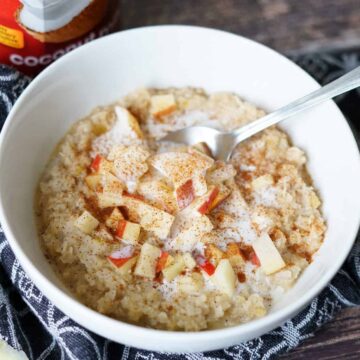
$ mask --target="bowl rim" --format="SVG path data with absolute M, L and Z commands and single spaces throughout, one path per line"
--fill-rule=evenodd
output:
M 52 299 L 57 297 L 68 306 L 88 317 L 95 318 L 97 322 L 120 327 L 124 330 L 139 336 L 139 332 L 145 337 L 149 336 L 160 335 L 163 341 L 171 340 L 182 344 L 191 338 L 192 342 L 197 339 L 202 340 L 209 339 L 209 334 L 214 341 L 232 336 L 238 336 L 259 329 L 268 327 L 288 319 L 294 314 L 300 311 L 322 291 L 336 274 L 349 254 L 357 235 L 360 224 L 360 215 L 357 223 L 356 230 L 353 231 L 352 238 L 342 256 L 335 259 L 332 268 L 323 276 L 322 281 L 307 291 L 295 301 L 283 308 L 268 314 L 261 318 L 237 325 L 231 327 L 197 332 L 174 331 L 154 329 L 132 324 L 119 320 L 111 318 L 89 308 L 63 291 L 44 276 L 30 260 L 22 249 L 9 226 L 2 198 L 0 196 L 0 220 L 6 237 L 13 251 L 26 273 L 40 290 L 48 297 L 43 289 L 47 288 L 53 294 Z M 141 27 L 117 32 L 95 40 L 80 47 L 63 56 L 49 66 L 36 77 L 31 82 L 18 98 L 7 117 L 0 135 L 0 169 L 5 145 L 4 140 L 13 118 L 28 96 L 39 83 L 58 67 L 66 63 L 71 62 L 73 57 L 95 46 L 100 42 L 121 36 L 126 36 L 131 33 L 153 31 L 165 31 L 169 29 L 177 29 L 183 31 L 190 31 L 216 33 L 228 37 L 233 37 L 249 45 L 261 48 L 275 55 L 282 61 L 302 72 L 302 76 L 308 78 L 309 84 L 311 81 L 315 89 L 320 87 L 319 83 L 311 76 L 297 65 L 280 53 L 258 42 L 230 32 L 206 27 L 183 25 L 160 25 Z M 335 103 L 331 100 L 333 111 L 338 112 L 338 116 L 341 116 L 346 124 L 349 135 L 357 148 L 358 158 L 360 164 L 360 155 L 354 135 L 344 116 Z M 66 313 L 62 306 L 61 310 Z

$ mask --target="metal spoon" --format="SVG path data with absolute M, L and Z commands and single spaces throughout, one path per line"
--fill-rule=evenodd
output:
M 190 145 L 200 142 L 205 142 L 211 150 L 214 157 L 221 160 L 228 160 L 237 144 L 257 133 L 263 130 L 322 102 L 360 86 L 360 66 L 345 75 L 318 89 L 257 120 L 241 127 L 231 132 L 224 132 L 205 126 L 195 126 L 189 127 L 170 133 L 160 140 L 184 143 Z

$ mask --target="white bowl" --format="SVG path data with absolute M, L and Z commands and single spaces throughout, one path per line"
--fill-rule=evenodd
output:
M 358 150 L 352 134 L 342 114 L 333 102 L 328 102 L 298 117 L 287 121 L 281 125 L 291 136 L 294 143 L 304 149 L 308 155 L 310 172 L 324 202 L 323 211 L 328 224 L 325 241 L 314 262 L 308 267 L 294 287 L 265 317 L 245 324 L 229 328 L 195 333 L 160 331 L 127 324 L 102 315 L 82 305 L 69 293 L 55 276 L 40 249 L 33 214 L 33 199 L 36 185 L 52 150 L 74 121 L 89 113 L 97 105 L 110 103 L 139 87 L 195 86 L 202 87 L 211 92 L 221 90 L 233 91 L 267 110 L 271 111 L 286 103 L 319 87 L 311 77 L 287 59 L 267 48 L 247 39 L 227 33 L 208 29 L 179 26 L 164 26 L 138 29 L 122 32 L 97 40 L 74 51 L 57 61 L 37 77 L 23 93 L 12 110 L 2 131 L 0 146 L 0 219 L 11 246 L 24 269 L 42 292 L 61 310 L 83 326 L 109 339 L 140 348 L 173 352 L 203 351 L 226 347 L 258 336 L 276 327 L 297 313 L 323 289 L 339 269 L 352 247 L 359 225 L 360 203 L 360 162 Z

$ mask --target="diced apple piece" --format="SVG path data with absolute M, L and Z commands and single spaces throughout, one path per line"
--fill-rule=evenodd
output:
M 161 251 L 161 254 L 159 258 L 158 259 L 156 268 L 156 272 L 160 272 L 165 267 L 167 260 L 170 255 L 169 253 L 165 251 Z
M 100 242 L 103 243 L 114 243 L 114 238 L 113 236 L 108 230 L 104 224 L 100 223 L 100 224 L 92 234 L 92 236 L 95 240 Z
M 208 277 L 214 274 L 216 268 L 215 267 L 210 261 L 206 259 L 202 256 L 197 256 L 196 261 L 199 268 L 203 270 L 203 273 L 205 277 L 208 276 Z
M 158 273 L 162 271 L 165 267 L 167 260 L 170 255 L 168 252 L 162 251 L 161 250 L 161 254 L 157 261 L 156 268 L 156 273 Z
M 219 187 L 212 187 L 204 197 L 202 202 L 199 205 L 201 206 L 197 207 L 197 211 L 201 214 L 207 214 L 210 210 L 215 200 L 218 200 L 219 191 L 220 193 Z
M 97 195 L 98 205 L 101 208 L 115 207 L 123 205 L 123 198 L 121 195 L 117 194 L 98 193 Z
M 131 246 L 126 246 L 120 250 L 115 251 L 111 255 L 107 257 L 108 261 L 117 269 L 117 271 L 123 274 L 129 273 L 132 269 L 136 263 L 137 261 L 138 256 L 134 255 L 133 256 L 134 248 Z
M 104 158 L 102 158 L 99 164 L 98 168 L 98 172 L 99 174 L 110 173 L 113 171 L 113 163 L 109 161 Z
M 204 142 L 199 142 L 188 147 L 188 152 L 194 155 L 199 157 L 200 159 L 204 160 L 210 164 L 210 165 L 214 165 L 215 161 L 211 153 L 210 147 Z
M 121 156 L 124 151 L 127 147 L 128 146 L 122 145 L 114 145 L 110 150 L 107 157 L 108 160 L 113 162 L 117 157 Z
M 131 259 L 131 257 L 121 258 L 114 258 L 110 256 L 108 256 L 108 258 L 109 262 L 117 268 L 122 267 L 127 261 Z
M 112 163 L 107 160 L 102 156 L 98 154 L 97 154 L 93 160 L 90 166 L 91 170 L 97 173 L 112 172 L 113 168 L 112 167 Z
M 145 199 L 142 195 L 134 193 L 130 193 L 126 191 L 124 191 L 123 194 L 124 197 L 128 197 L 139 200 L 145 202 Z
M 211 186 L 206 194 L 194 200 L 190 208 L 195 210 L 202 215 L 203 215 L 207 214 L 210 210 L 212 204 L 215 200 L 217 197 L 219 193 L 219 187 L 215 186 Z
M 87 185 L 91 190 L 96 191 L 102 186 L 102 181 L 101 183 L 102 177 L 102 176 L 98 174 L 94 174 L 86 176 L 85 181 Z
M 210 278 L 211 280 L 220 291 L 226 294 L 230 297 L 232 297 L 235 291 L 236 275 L 228 259 L 221 259 L 214 273 Z
M 146 162 L 150 154 L 143 146 L 137 145 L 131 145 L 126 147 L 122 147 L 118 153 L 114 155 L 114 172 L 119 179 L 125 183 L 137 181 L 142 175 L 148 171 L 148 166 Z
M 162 273 L 165 279 L 170 282 L 171 281 L 182 272 L 184 271 L 186 267 L 183 259 L 181 256 L 177 256 L 179 257 L 176 257 L 174 263 L 171 265 L 167 267 L 162 270 Z
M 208 189 L 206 180 L 204 175 L 202 174 L 196 174 L 192 179 L 193 186 L 194 192 L 196 196 L 200 196 L 205 195 Z
M 118 224 L 120 220 L 124 220 L 124 216 L 123 215 L 118 208 L 114 208 L 112 212 L 108 218 L 106 220 L 106 226 L 114 231 L 116 231 Z
M 227 246 L 227 248 L 226 255 L 230 262 L 232 266 L 237 268 L 242 266 L 244 263 L 244 258 L 238 245 L 239 244 L 233 243 L 229 243 Z
M 118 272 L 123 275 L 130 273 L 131 273 L 132 270 L 137 262 L 138 258 L 138 256 L 133 256 L 127 261 L 119 268 L 117 268 L 117 272 Z
M 150 158 L 150 164 L 164 176 L 170 179 L 173 183 L 175 188 L 179 187 L 187 181 L 197 176 L 205 174 L 206 170 L 212 166 L 208 161 L 201 157 L 185 152 L 167 152 L 163 153 L 157 154 Z
M 274 184 L 274 180 L 271 174 L 267 174 L 256 178 L 251 182 L 252 189 L 256 191 L 266 188 Z
M 121 239 L 125 240 L 126 242 L 134 245 L 137 243 L 140 233 L 140 225 L 135 223 L 130 222 L 125 220 L 120 220 L 117 227 L 116 232 L 116 236 Z
M 145 243 L 142 247 L 140 253 L 136 266 L 135 271 L 135 275 L 142 276 L 151 279 L 155 278 L 156 272 L 156 266 L 158 259 L 161 254 L 161 250 L 151 244 Z
M 115 113 L 117 117 L 117 125 L 119 129 L 119 133 L 124 136 L 127 137 L 142 139 L 144 137 L 137 120 L 128 110 L 122 107 L 116 105 L 115 109 Z
M 146 231 L 151 231 L 160 238 L 163 239 L 167 237 L 170 231 L 172 224 L 174 220 L 174 216 L 170 214 L 144 202 L 144 201 L 127 196 L 123 196 L 124 201 L 124 205 L 128 210 L 130 220 L 139 223 Z
M 249 259 L 251 263 L 257 267 L 261 266 L 261 265 L 260 261 L 255 252 L 251 252 L 249 256 Z
M 190 147 L 189 152 L 196 158 L 199 163 L 206 164 L 206 169 L 195 174 L 194 175 L 192 179 L 193 181 L 193 185 L 196 197 L 197 196 L 201 196 L 205 194 L 207 192 L 208 188 L 205 176 L 206 174 L 206 170 L 212 167 L 214 163 L 214 159 L 195 149 Z
M 185 253 L 182 255 L 186 268 L 190 271 L 194 269 L 196 265 L 196 262 L 190 253 Z
M 175 190 L 176 194 L 177 202 L 180 210 L 185 208 L 191 204 L 195 197 L 195 191 L 193 185 L 193 181 L 191 178 Z
M 211 244 L 208 244 L 205 250 L 205 257 L 210 261 L 216 266 L 220 261 L 222 259 L 225 257 L 225 253 L 222 251 L 216 246 L 215 245 L 210 243 Z
M 158 179 L 153 179 L 151 180 L 141 181 L 138 185 L 137 189 L 139 193 L 153 205 L 170 213 L 174 214 L 178 209 L 177 203 L 172 188 L 166 184 L 164 180 Z
M 150 102 L 150 112 L 153 116 L 157 118 L 161 118 L 163 116 L 171 114 L 172 112 L 176 110 L 176 102 L 173 94 L 167 94 L 163 95 L 155 95 L 151 97 Z
M 173 264 L 175 260 L 173 256 L 169 254 L 166 259 L 165 266 L 164 266 L 165 268 Z
M 228 164 L 222 161 L 216 161 L 213 168 L 211 169 L 207 172 L 206 180 L 211 184 L 218 184 L 222 183 L 227 180 L 234 178 L 236 174 L 236 170 L 234 168 L 232 164 Z
M 87 234 L 90 234 L 99 225 L 99 221 L 91 214 L 87 211 L 84 211 L 81 216 L 77 218 L 75 222 L 75 226 L 83 232 Z
M 230 195 L 231 191 L 229 188 L 222 184 L 220 184 L 218 185 L 219 191 L 217 195 L 211 204 L 209 209 L 208 212 L 212 211 L 212 210 L 218 206 Z
M 109 257 L 113 259 L 131 258 L 134 254 L 134 246 L 130 245 L 125 245 L 127 246 L 122 247 L 118 250 L 114 251 Z
M 261 269 L 268 275 L 272 274 L 280 270 L 286 266 L 286 265 L 279 252 L 270 237 L 267 233 L 264 233 L 254 241 L 252 245 L 255 252 L 259 260 L 261 265 Z
M 192 144 L 192 148 L 203 153 L 204 154 L 212 158 L 213 156 L 211 150 L 208 145 L 204 142 L 200 142 L 193 145 Z
M 213 166 L 215 162 L 215 161 L 212 157 L 208 155 L 204 152 L 197 149 L 193 146 L 192 146 L 188 148 L 188 152 L 194 156 L 202 162 L 204 162 L 208 164 L 209 168 Z
M 162 271 L 165 268 L 171 265 L 174 261 L 174 259 L 168 252 L 162 251 L 160 256 L 157 262 L 156 269 L 156 273 L 158 273 Z
M 103 193 L 109 194 L 120 195 L 121 195 L 123 191 L 123 185 L 119 179 L 115 176 L 108 172 L 104 172 L 102 175 L 102 179 L 101 179 L 103 187 Z
M 183 251 L 192 251 L 195 245 L 201 238 L 204 234 L 209 232 L 213 230 L 213 225 L 207 216 L 202 215 L 191 218 L 189 222 L 182 227 L 177 233 L 174 238 L 173 243 L 174 248 Z
M 104 159 L 101 155 L 97 154 L 93 160 L 90 166 L 90 167 L 94 172 L 98 172 L 100 164 L 100 162 Z

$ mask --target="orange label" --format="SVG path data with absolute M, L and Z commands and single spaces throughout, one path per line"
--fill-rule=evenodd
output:
M 2 25 L 0 25 L 0 43 L 13 48 L 20 49 L 24 48 L 24 37 L 23 32 L 15 29 L 12 29 Z
M 119 0 L 88 0 L 89 6 L 85 7 L 79 15 L 72 19 L 68 18 L 70 22 L 61 28 L 54 31 L 39 33 L 28 29 L 21 21 L 21 14 L 27 4 L 37 4 L 35 9 L 40 10 L 49 2 L 52 6 L 51 15 L 51 19 L 58 19 L 67 8 L 68 2 L 72 10 L 74 10 L 73 5 L 79 1 L 73 0 L 0 0 L 0 64 L 5 64 L 17 67 L 21 71 L 29 75 L 34 75 L 38 73 L 45 67 L 66 53 L 94 39 L 120 28 L 120 22 L 121 14 Z M 36 11 L 29 5 L 28 13 L 36 13 L 39 23 L 46 20 L 44 11 Z

